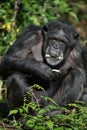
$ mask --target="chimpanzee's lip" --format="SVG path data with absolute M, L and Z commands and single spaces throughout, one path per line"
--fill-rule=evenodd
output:
M 61 52 L 60 56 L 54 57 L 50 56 L 52 55 L 46 54 L 45 56 L 47 63 L 52 66 L 58 65 L 58 64 L 62 62 L 60 61 L 62 61 L 64 57 L 63 56 Z
M 60 60 L 64 59 L 63 58 L 63 56 L 62 55 L 57 57 L 52 57 L 51 55 L 47 54 L 44 56 L 47 58 L 52 58 Z

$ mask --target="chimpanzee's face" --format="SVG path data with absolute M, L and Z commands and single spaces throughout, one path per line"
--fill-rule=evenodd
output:
M 65 33 L 62 29 L 61 29 L 57 31 L 52 33 L 53 34 L 48 34 L 48 35 L 45 45 L 44 53 L 44 57 L 47 63 L 48 64 L 52 66 L 55 66 L 61 63 L 64 58 L 68 45 L 68 40 Z
M 67 38 L 66 38 L 64 33 L 61 29 L 58 33 L 59 34 L 54 34 L 49 37 L 48 39 L 46 48 L 45 53 L 45 58 L 48 64 L 54 66 L 59 64 L 64 58 L 65 53 L 66 51 L 66 49 L 67 45 L 66 47 L 68 40 L 67 42 Z
M 44 32 L 43 30 L 44 41 L 43 46 L 42 50 L 43 48 L 43 55 L 46 62 L 48 64 L 51 66 L 55 66 L 59 64 L 63 61 L 68 50 L 72 43 L 73 43 L 74 39 L 73 32 L 72 28 L 70 28 L 66 26 L 65 25 L 65 29 L 63 26 L 55 27 L 52 29 L 52 27 L 49 31 L 49 27 L 48 29 L 46 26 L 42 29 L 46 31 Z

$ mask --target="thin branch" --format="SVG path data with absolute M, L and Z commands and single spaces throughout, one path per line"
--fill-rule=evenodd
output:
M 16 0 L 15 2 L 14 9 L 14 13 L 12 21 L 12 27 L 14 34 L 15 32 L 16 20 L 17 15 L 20 7 L 20 2 L 21 4 L 20 0 Z

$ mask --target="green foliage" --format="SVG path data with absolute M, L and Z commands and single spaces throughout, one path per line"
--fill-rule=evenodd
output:
M 86 130 L 87 128 L 87 107 L 83 102 L 79 101 L 78 101 L 75 103 L 69 104 L 64 107 L 61 107 L 57 104 L 51 99 L 47 97 L 40 97 L 42 98 L 48 102 L 48 105 L 43 107 L 42 104 L 37 101 L 38 100 L 37 97 L 35 97 L 34 89 L 36 88 L 40 90 L 41 89 L 44 93 L 44 91 L 40 86 L 36 85 L 35 85 L 31 87 L 30 88 L 30 92 L 25 95 L 24 102 L 23 106 L 20 107 L 10 111 L 9 114 L 9 116 L 13 116 L 13 120 L 11 119 L 10 121 L 7 117 L 7 119 L 2 119 L 2 124 L 7 123 L 11 125 L 11 127 L 14 127 L 20 130 L 54 130 Z M 15 114 L 18 115 L 16 114 L 20 115 L 20 118 L 18 120 L 15 118 Z M 36 99 L 34 100 L 30 100 L 34 98 Z
M 52 99 L 48 98 L 48 102 L 51 101 L 52 101 L 50 106 L 50 104 L 44 107 L 41 107 L 41 104 L 37 105 L 39 104 L 35 101 L 26 103 L 27 98 L 25 98 L 24 103 L 24 105 L 22 107 L 18 108 L 15 110 L 11 110 L 9 114 L 10 115 L 14 115 L 20 112 L 21 118 L 18 120 L 15 119 L 10 121 L 10 123 L 13 127 L 14 126 L 20 130 L 26 129 L 27 130 L 31 129 L 38 130 L 86 130 L 87 128 L 87 107 L 83 106 L 85 104 L 81 102 L 72 103 L 74 104 L 69 104 L 64 107 L 61 107 L 56 104 Z M 31 112 L 29 110 L 32 110 L 32 115 Z
M 14 42 L 18 34 L 23 31 L 23 30 L 27 25 L 32 24 L 36 24 L 38 25 L 43 24 L 49 21 L 50 20 L 56 19 L 60 19 L 62 15 L 62 18 L 68 15 L 71 15 L 76 21 L 77 19 L 77 17 L 74 11 L 73 12 L 73 8 L 70 7 L 69 2 L 68 2 L 65 0 L 38 0 L 40 1 L 32 0 L 31 1 L 25 0 L 9 0 L 11 1 L 6 0 L 5 2 L 1 1 L 0 2 L 0 55 L 4 55 L 2 54 L 6 52 L 6 51 L 9 46 L 10 45 Z
M 48 105 L 47 107 L 41 108 L 37 108 L 37 105 L 34 103 L 31 103 L 27 104 L 27 105 L 22 107 L 20 112 L 20 107 L 18 110 L 22 116 L 22 118 L 26 120 L 26 123 L 24 127 L 22 122 L 18 120 L 19 121 L 11 121 L 10 123 L 17 128 L 19 127 L 19 129 L 25 128 L 26 129 L 43 130 L 72 130 L 72 129 L 75 130 L 86 130 L 87 128 L 87 107 L 83 107 L 79 104 L 70 104 L 66 107 L 65 108 L 59 107 L 60 106 L 54 104 L 52 105 Z M 29 113 L 28 115 L 28 111 L 25 111 L 25 110 L 27 106 L 28 105 L 28 107 L 32 108 L 32 106 L 34 105 L 35 108 L 33 110 L 38 114 L 31 116 Z M 49 116 L 49 112 L 53 110 L 54 111 L 58 110 L 56 111 L 59 111 L 59 112 L 59 113 L 56 114 L 52 117 Z M 16 109 L 12 114 L 14 113 L 15 114 Z M 30 104 L 34 104 L 32 105 Z M 60 114 L 60 112 L 60 110 L 61 112 Z

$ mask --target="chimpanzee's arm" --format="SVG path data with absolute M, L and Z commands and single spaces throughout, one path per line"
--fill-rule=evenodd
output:
M 58 77 L 60 78 L 53 80 L 50 81 L 50 87 L 47 91 L 46 89 L 46 96 L 47 96 L 54 99 L 55 102 L 62 106 L 63 106 L 68 103 L 74 102 L 75 100 L 79 100 L 81 97 L 83 93 L 85 84 L 86 84 L 86 80 L 85 71 L 82 69 L 78 67 L 78 68 L 71 70 L 69 74 L 68 74 L 64 77 L 62 77 L 62 75 Z M 43 98 L 40 102 L 44 104 L 45 106 L 46 102 L 44 100 L 43 102 Z
M 30 75 L 30 74 L 38 76 L 41 78 L 48 80 L 52 78 L 52 72 L 50 67 L 49 67 L 45 64 L 41 62 L 37 61 L 34 59 L 33 58 L 29 59 L 22 60 L 17 57 L 9 57 L 11 56 L 7 57 L 5 55 L 5 59 L 4 57 L 0 65 L 0 76 L 3 78 L 7 77 L 8 75 L 12 73 L 19 72 L 24 73 Z
M 83 93 L 85 84 L 86 84 L 86 81 L 85 70 L 78 67 L 79 68 L 74 69 L 67 75 L 63 81 L 63 83 L 61 87 L 62 89 L 61 88 L 62 92 L 61 95 L 57 102 L 58 102 L 58 104 L 63 106 L 64 105 L 68 103 L 74 102 L 75 100 L 79 100 L 81 97 Z M 55 97 L 57 97 L 57 92 L 56 95 Z

